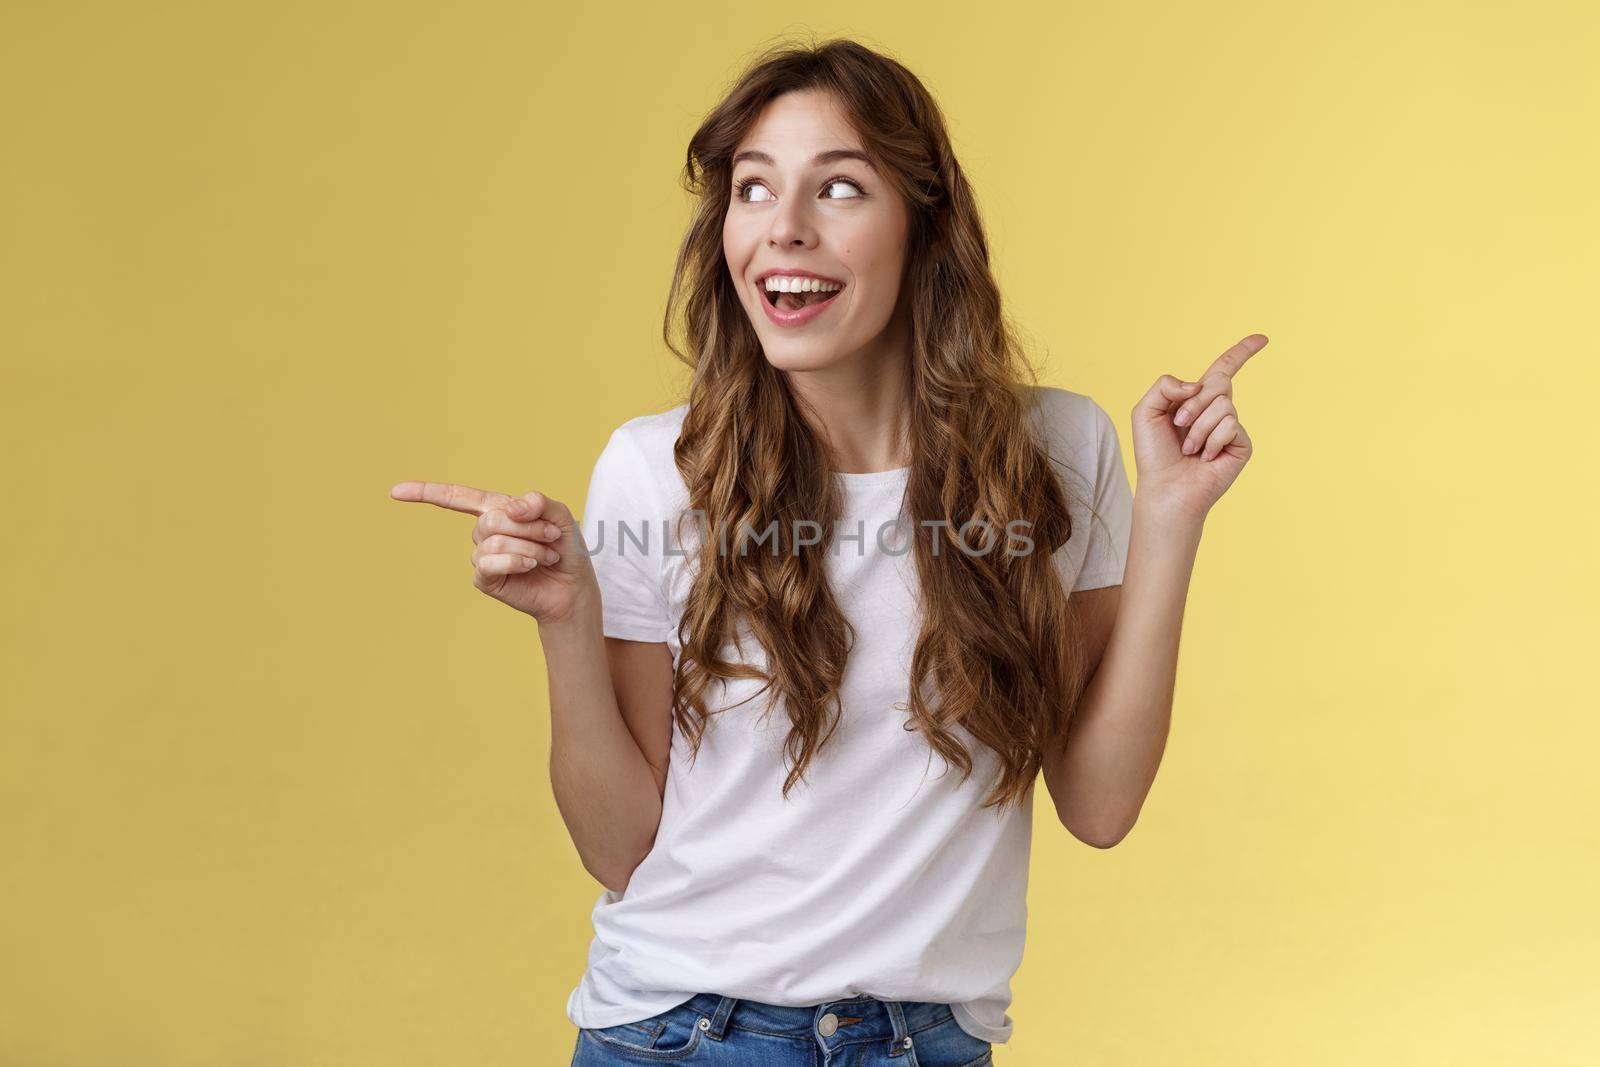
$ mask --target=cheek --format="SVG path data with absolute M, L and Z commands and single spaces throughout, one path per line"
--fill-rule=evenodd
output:
M 884 219 L 863 220 L 861 225 L 852 227 L 849 233 L 842 235 L 840 257 L 846 267 L 861 280 L 869 282 L 876 291 L 893 290 L 899 278 L 903 252 L 904 238 L 892 220 Z
M 724 221 L 722 240 L 725 258 L 735 271 L 739 271 L 748 265 L 753 248 L 753 244 L 748 233 L 730 218 Z

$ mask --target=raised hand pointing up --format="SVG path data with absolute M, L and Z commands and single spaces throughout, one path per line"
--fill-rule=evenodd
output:
M 390 496 L 396 500 L 425 503 L 478 517 L 472 528 L 474 584 L 480 591 L 545 623 L 565 620 L 584 597 L 600 598 L 590 558 L 584 550 L 577 521 L 565 504 L 534 491 L 519 497 L 448 483 L 405 481 L 392 486 Z
M 1135 407 L 1132 414 L 1132 433 L 1138 474 L 1137 495 L 1163 501 L 1202 521 L 1212 506 L 1232 484 L 1252 454 L 1251 440 L 1240 422 L 1233 396 L 1233 378 L 1246 361 L 1269 342 L 1263 334 L 1250 334 L 1221 354 L 1196 381 L 1187 381 L 1168 374 L 1161 375 Z

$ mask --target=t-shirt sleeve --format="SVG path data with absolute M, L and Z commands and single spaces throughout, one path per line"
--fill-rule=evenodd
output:
M 1073 586 L 1073 591 L 1117 585 L 1123 581 L 1131 530 L 1133 496 L 1115 425 L 1104 409 L 1095 403 L 1096 443 L 1095 477 L 1092 496 L 1094 513 L 1090 516 L 1086 555 Z
M 672 627 L 661 584 L 664 519 L 657 504 L 657 495 L 645 454 L 626 426 L 614 430 L 593 469 L 580 525 L 601 594 L 603 634 L 610 637 L 647 642 L 667 642 Z

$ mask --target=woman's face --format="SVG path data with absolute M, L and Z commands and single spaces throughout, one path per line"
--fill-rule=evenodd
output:
M 862 144 L 831 95 L 815 90 L 789 92 L 771 101 L 735 151 L 731 197 L 723 228 L 724 251 L 734 283 L 770 363 L 781 370 L 804 371 L 833 366 L 871 350 L 888 328 L 899 300 L 908 228 L 907 212 L 899 196 L 860 154 Z M 766 274 L 783 270 L 800 271 L 841 287 L 838 291 L 782 296 L 767 291 Z

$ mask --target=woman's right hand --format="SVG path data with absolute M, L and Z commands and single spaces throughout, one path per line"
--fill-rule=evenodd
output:
M 391 487 L 391 498 L 403 501 L 427 503 L 478 517 L 472 531 L 475 588 L 543 623 L 564 621 L 586 600 L 599 603 L 598 585 L 576 521 L 567 505 L 535 491 L 516 497 L 449 483 L 405 481 Z

